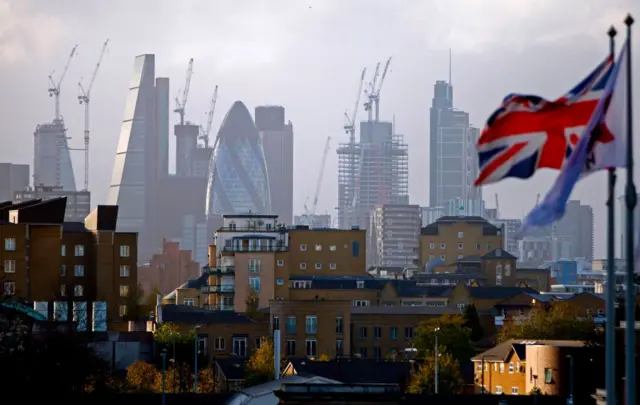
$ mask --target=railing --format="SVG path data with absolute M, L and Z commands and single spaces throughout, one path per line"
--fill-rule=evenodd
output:
M 214 311 L 233 311 L 235 306 L 231 305 L 219 304 L 205 304 L 201 306 L 203 307 L 201 308 Z
M 222 304 L 219 306 L 219 310 L 224 311 L 232 311 L 234 310 L 234 306 L 229 304 L 225 305 L 226 304 Z
M 253 246 L 255 247 L 237 246 L 227 245 L 223 247 L 223 252 L 286 252 L 288 249 L 288 247 L 284 245 L 268 246 Z
M 224 284 L 226 285 L 221 285 L 205 286 L 201 287 L 201 293 L 207 294 L 212 293 L 233 293 L 234 291 L 234 285 L 230 285 Z
M 235 272 L 235 266 L 225 266 L 213 267 L 205 266 L 202 271 L 206 274 L 231 274 Z

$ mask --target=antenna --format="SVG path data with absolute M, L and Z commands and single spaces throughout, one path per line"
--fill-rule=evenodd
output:
M 449 48 L 449 79 L 448 79 L 450 87 L 452 84 L 452 68 L 451 70 L 452 62 L 452 55 L 451 48 Z

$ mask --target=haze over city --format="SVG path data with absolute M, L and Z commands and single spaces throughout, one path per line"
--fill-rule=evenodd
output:
M 61 107 L 72 148 L 82 148 L 83 108 L 77 104 L 77 81 L 89 79 L 105 38 L 111 40 L 92 91 L 90 185 L 92 206 L 106 201 L 134 56 L 154 52 L 157 77 L 170 77 L 171 101 L 180 94 L 189 58 L 195 58 L 186 119 L 204 125 L 214 86 L 220 86 L 212 133 L 216 133 L 226 112 L 235 100 L 242 100 L 251 112 L 258 105 L 275 104 L 284 106 L 294 129 L 294 213 L 303 214 L 305 201 L 313 195 L 327 135 L 332 137 L 317 212 L 337 215 L 337 144 L 349 140 L 343 129 L 343 111 L 352 109 L 361 70 L 366 67 L 371 75 L 377 63 L 393 58 L 381 93 L 380 114 L 385 121 L 395 118 L 396 132 L 402 134 L 409 149 L 409 196 L 412 204 L 428 205 L 429 109 L 436 80 L 448 80 L 449 49 L 452 55 L 451 73 L 455 108 L 469 112 L 471 124 L 480 128 L 504 95 L 515 91 L 553 97 L 560 95 L 597 63 L 607 51 L 606 31 L 612 21 L 621 21 L 625 13 L 639 7 L 631 1 L 543 1 L 529 4 L 524 2 L 474 1 L 329 1 L 217 2 L 197 1 L 181 4 L 171 1 L 150 1 L 94 3 L 75 1 L 0 1 L 0 74 L 2 78 L 0 136 L 5 147 L 0 148 L 0 161 L 33 164 L 33 132 L 36 125 L 53 119 L 54 103 L 47 95 L 49 73 L 62 71 L 71 47 L 79 45 L 61 89 Z M 537 194 L 545 194 L 555 174 L 540 173 L 531 181 L 508 180 L 482 189 L 487 208 L 494 206 L 494 192 L 499 195 L 501 216 L 520 219 L 535 203 Z M 579 184 L 572 197 L 592 206 L 595 214 L 595 254 L 604 256 L 605 205 L 604 175 L 598 174 Z M 77 186 L 82 187 L 83 153 L 71 151 Z M 170 169 L 175 171 L 174 152 L 170 152 Z M 170 114 L 170 124 L 178 123 L 178 114 Z M 359 120 L 367 115 L 360 109 Z M 173 132 L 169 142 L 175 147 Z

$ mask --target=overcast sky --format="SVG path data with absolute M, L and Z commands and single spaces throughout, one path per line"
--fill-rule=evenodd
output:
M 47 77 L 54 69 L 60 73 L 72 46 L 80 45 L 62 87 L 61 108 L 74 147 L 82 147 L 83 110 L 77 101 L 77 81 L 90 76 L 105 38 L 111 41 L 92 92 L 92 137 L 90 187 L 94 204 L 105 202 L 134 56 L 144 53 L 156 53 L 156 76 L 170 76 L 172 93 L 182 87 L 189 57 L 196 59 L 186 117 L 192 121 L 203 121 L 215 85 L 219 85 L 219 99 L 214 124 L 214 132 L 233 101 L 242 100 L 251 110 L 260 103 L 285 105 L 287 118 L 293 122 L 295 134 L 295 211 L 300 213 L 306 197 L 313 195 L 325 139 L 332 135 L 332 149 L 327 162 L 318 211 L 334 214 L 337 203 L 337 158 L 334 146 L 348 139 L 343 130 L 343 112 L 353 106 L 361 69 L 394 57 L 381 94 L 381 117 L 389 120 L 395 115 L 397 132 L 404 134 L 409 147 L 411 203 L 428 204 L 428 160 L 429 110 L 435 81 L 448 78 L 448 48 L 453 52 L 454 107 L 470 112 L 472 122 L 480 127 L 506 93 L 526 92 L 554 98 L 573 86 L 608 53 L 606 30 L 612 24 L 623 30 L 622 18 L 630 11 L 640 18 L 639 2 L 630 0 L 325 0 L 106 0 L 0 0 L 0 161 L 32 164 L 34 126 L 52 120 L 55 106 L 47 93 Z M 546 193 L 553 178 L 553 173 L 540 173 L 531 181 L 505 181 L 482 191 L 488 206 L 495 206 L 494 193 L 499 195 L 502 216 L 521 217 L 534 205 L 537 193 Z M 573 196 L 594 207 L 596 215 L 596 255 L 605 255 L 605 180 L 602 174 L 580 183 Z M 74 152 L 76 182 L 82 186 L 83 152 Z M 640 38 L 636 34 L 634 64 L 638 61 Z M 636 95 L 640 86 L 639 77 L 635 81 Z

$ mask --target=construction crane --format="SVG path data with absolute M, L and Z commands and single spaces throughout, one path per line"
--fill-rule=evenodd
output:
M 367 101 L 365 101 L 363 105 L 365 110 L 368 114 L 368 121 L 373 121 L 373 110 L 372 112 L 373 99 L 372 94 L 375 94 L 375 90 L 377 82 L 379 76 L 380 62 L 376 66 L 375 73 L 370 83 L 369 81 L 369 90 L 365 90 L 365 94 L 367 94 Z
M 209 135 L 211 130 L 213 118 L 217 101 L 218 95 L 218 87 L 216 84 L 214 91 L 214 93 L 212 97 L 211 104 L 210 108 L 207 114 L 207 123 L 205 128 L 200 127 L 201 131 L 201 138 L 204 142 L 204 146 L 205 148 L 209 146 Z
M 188 97 L 191 79 L 193 71 L 193 64 L 194 60 L 192 57 L 189 62 L 186 76 L 185 85 L 183 89 L 182 96 L 182 101 L 177 96 L 175 100 L 176 106 L 174 112 L 178 113 L 180 117 L 180 125 L 184 125 L 185 109 Z
M 380 93 L 383 84 L 389 68 L 391 60 L 391 56 L 387 61 L 385 65 L 384 69 L 377 88 L 373 94 L 370 94 L 373 100 L 375 111 L 375 121 L 378 122 L 379 120 Z
M 366 67 L 362 71 L 360 79 L 356 101 L 350 118 L 346 110 L 344 114 L 346 123 L 344 126 L 345 133 L 349 135 L 349 143 L 351 147 L 355 144 L 355 140 L 356 118 L 361 97 L 364 80 L 366 72 Z
M 61 120 L 60 107 L 60 97 L 61 85 L 64 79 L 69 67 L 71 61 L 76 52 L 77 46 L 76 44 L 72 49 L 70 53 L 63 71 L 57 83 L 54 81 L 53 76 L 55 70 L 48 76 L 49 80 L 50 86 L 48 90 L 50 97 L 55 96 L 55 120 Z
M 499 213 L 499 202 L 498 195 L 499 194 L 495 193 L 495 197 L 496 211 L 496 218 L 500 218 Z
M 325 147 L 323 153 L 320 169 L 318 176 L 317 182 L 311 209 L 309 210 L 307 206 L 308 196 L 305 201 L 304 206 L 307 225 L 313 226 L 315 224 L 311 223 L 311 222 L 315 215 L 317 208 L 320 191 L 327 158 L 330 147 L 331 136 L 329 136 L 326 141 Z
M 84 141 L 85 163 L 84 167 L 85 171 L 84 176 L 84 190 L 88 192 L 89 186 L 89 150 L 90 128 L 90 107 L 91 91 L 104 55 L 106 52 L 109 40 L 108 38 L 103 45 L 99 57 L 86 91 L 82 85 L 82 78 L 78 84 L 79 92 L 78 99 L 80 105 L 84 104 Z

